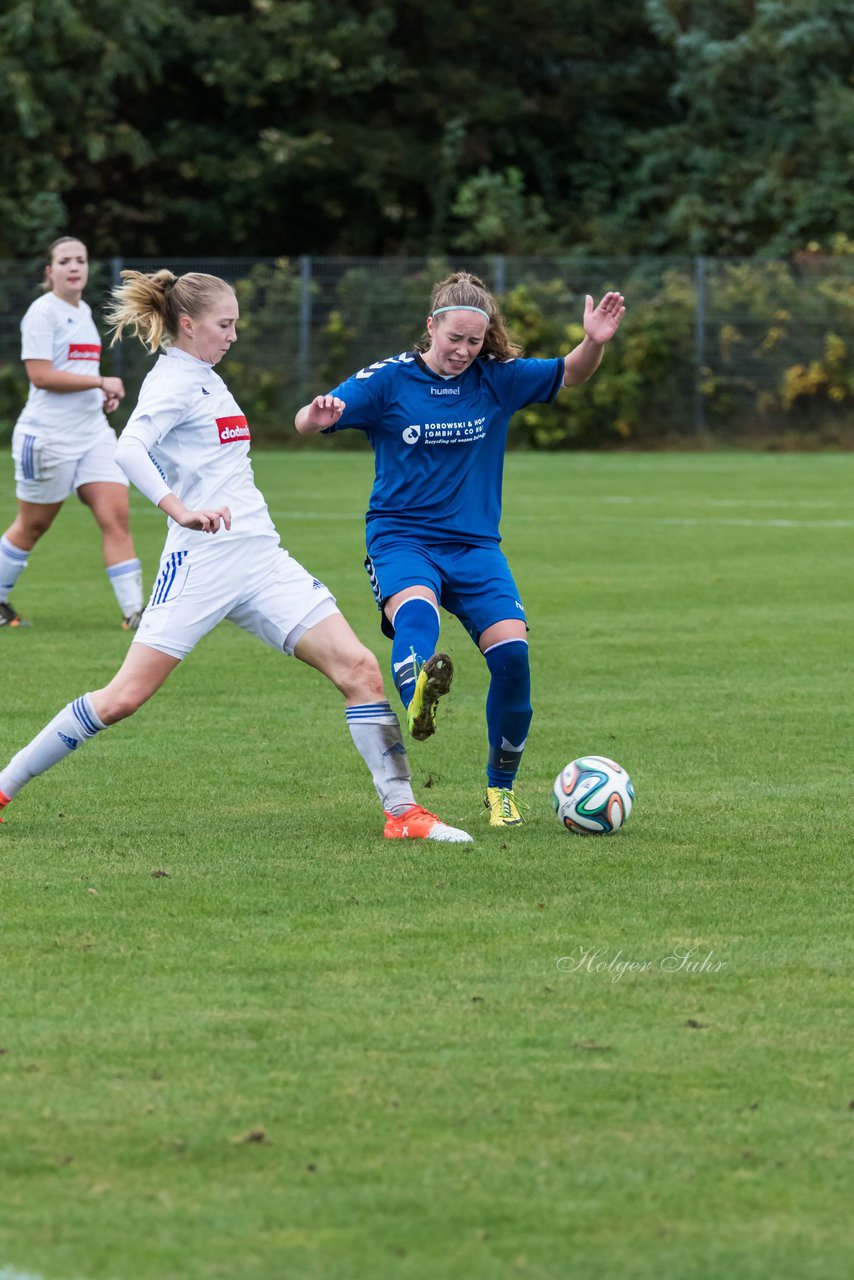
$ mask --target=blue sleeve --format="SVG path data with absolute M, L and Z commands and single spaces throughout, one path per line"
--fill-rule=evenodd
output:
M 375 389 L 371 388 L 369 379 L 356 374 L 350 377 L 333 389 L 330 394 L 344 401 L 346 407 L 341 417 L 334 426 L 326 429 L 323 433 L 328 434 L 344 429 L 352 428 L 370 431 L 378 422 L 378 413 Z
M 563 356 L 549 359 L 521 358 L 506 362 L 491 361 L 490 373 L 503 405 L 511 414 L 528 405 L 536 403 L 547 403 L 553 400 L 563 385 L 565 368 Z

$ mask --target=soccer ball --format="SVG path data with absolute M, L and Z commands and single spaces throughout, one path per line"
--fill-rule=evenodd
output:
M 555 780 L 553 791 L 553 802 L 557 818 L 568 831 L 584 835 L 602 835 L 614 833 L 627 821 L 632 809 L 635 796 L 634 788 L 627 772 L 617 762 L 602 756 L 591 755 L 579 758 L 567 764 Z

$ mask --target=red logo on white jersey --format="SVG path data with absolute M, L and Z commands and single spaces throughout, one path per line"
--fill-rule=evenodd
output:
M 68 351 L 68 360 L 99 361 L 102 349 L 100 344 L 70 343 Z
M 215 419 L 218 428 L 220 443 L 223 444 L 250 440 L 251 436 L 245 415 L 236 415 Z

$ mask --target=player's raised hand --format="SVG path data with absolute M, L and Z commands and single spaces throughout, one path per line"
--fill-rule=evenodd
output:
M 591 340 L 601 344 L 608 342 L 615 334 L 625 313 L 624 296 L 617 292 L 608 292 L 595 308 L 591 295 L 586 295 L 583 324 L 585 333 Z

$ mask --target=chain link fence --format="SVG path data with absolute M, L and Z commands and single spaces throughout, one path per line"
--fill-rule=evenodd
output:
M 516 417 L 510 443 L 542 448 L 587 447 L 624 442 L 641 444 L 791 433 L 829 443 L 841 441 L 852 427 L 854 396 L 854 255 L 831 257 L 807 254 L 794 261 L 724 260 L 705 258 L 596 258 L 491 256 L 477 259 L 314 257 L 267 259 L 230 258 L 114 259 L 93 261 L 86 295 L 103 333 L 102 307 L 123 269 L 205 271 L 234 284 L 241 306 L 239 340 L 221 368 L 258 437 L 273 443 L 293 443 L 292 419 L 297 407 L 368 363 L 409 348 L 422 335 L 432 284 L 453 269 L 474 270 L 499 297 L 513 334 L 531 356 L 562 355 L 580 339 L 585 295 L 617 289 L 626 294 L 627 317 L 599 373 L 586 387 Z M 8 438 L 26 393 L 26 378 L 20 360 L 19 318 L 39 291 L 41 262 L 1 262 L 0 267 L 0 438 Z M 123 422 L 151 361 L 138 342 L 128 340 L 106 353 L 102 368 L 124 378 L 129 396 L 115 421 Z

